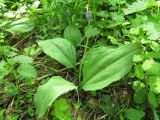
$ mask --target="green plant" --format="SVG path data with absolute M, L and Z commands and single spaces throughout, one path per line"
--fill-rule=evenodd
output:
M 83 81 L 80 80 L 80 84 L 82 88 L 86 91 L 89 91 L 101 89 L 107 86 L 113 82 L 118 80 L 120 79 L 130 71 L 133 65 L 133 56 L 141 53 L 141 49 L 138 45 L 132 44 L 127 44 L 129 45 L 125 45 L 118 48 L 106 47 L 100 47 L 91 49 L 84 57 L 81 62 L 80 68 L 81 67 L 82 67 L 83 79 Z M 73 67 L 75 66 L 75 62 L 70 62 L 71 63 L 70 65 L 68 61 L 74 60 L 75 61 L 75 49 L 68 40 L 60 38 L 55 38 L 55 39 L 39 42 L 40 47 L 49 55 L 53 58 L 60 62 L 67 67 Z M 55 99 L 53 95 L 53 99 L 44 96 L 46 92 L 50 92 L 47 90 L 51 89 L 58 90 L 64 90 L 67 92 L 69 90 L 66 90 L 61 86 L 59 85 L 61 84 L 65 85 L 67 89 L 69 89 L 70 88 L 67 82 L 65 83 L 64 83 L 59 80 L 60 83 L 57 83 L 51 84 L 52 79 L 56 81 L 57 78 L 53 78 L 49 80 L 50 81 L 44 85 L 51 85 L 42 89 L 40 86 L 38 89 L 38 94 L 37 92 L 35 101 L 37 105 L 36 105 L 38 109 L 39 117 L 42 117 L 46 111 L 48 107 L 50 107 L 52 103 Z M 40 102 L 41 103 L 43 100 L 44 106 L 47 105 L 45 108 L 40 108 L 41 106 Z M 58 95 L 58 96 L 64 93 L 63 91 Z M 59 53 L 58 56 L 54 53 Z M 61 62 L 64 59 L 65 62 Z M 57 92 L 54 92 L 54 96 L 55 94 Z M 50 96 L 52 95 L 47 94 Z M 72 50 L 69 49 L 74 49 Z M 43 110 L 43 115 L 42 113 Z
M 41 119 L 70 120 L 75 119 L 79 120 L 106 119 L 134 120 L 149 119 L 159 120 L 160 116 L 160 112 L 159 108 L 160 104 L 160 47 L 159 20 L 160 10 L 159 12 L 160 2 L 156 0 L 65 0 L 16 0 L 12 1 L 8 0 L 0 0 L 0 78 L 0 119 Z

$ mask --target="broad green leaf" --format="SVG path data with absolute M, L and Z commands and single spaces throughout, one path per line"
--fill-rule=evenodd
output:
M 156 97 L 152 91 L 149 91 L 148 96 L 148 101 L 153 107 L 157 107 L 158 105 L 158 103 Z
M 56 60 L 62 64 L 67 67 L 74 67 L 76 63 L 76 52 L 75 48 L 68 40 L 61 38 L 54 38 L 56 39 L 52 39 L 38 42 L 39 45 L 44 52 L 48 55 Z
M 75 46 L 77 46 L 81 44 L 82 39 L 82 35 L 78 28 L 76 28 L 76 27 L 72 25 L 69 25 L 65 28 L 64 33 L 64 38 L 68 40 Z
M 74 85 L 75 84 L 69 82 L 65 80 L 62 77 L 58 76 L 54 76 L 56 77 L 52 77 L 46 84 L 42 85 L 39 87 L 38 88 L 37 92 L 35 96 L 35 103 L 38 113 L 39 118 L 43 117 L 47 110 L 58 97 L 63 94 L 66 93 L 71 90 L 76 89 L 78 88 Z
M 114 48 L 100 47 L 94 51 L 90 52 L 91 55 L 88 55 L 87 59 L 85 59 L 84 64 L 82 70 L 83 74 L 83 78 L 82 85 L 83 89 L 87 91 L 92 90 L 96 90 L 101 89 L 116 81 L 120 79 L 130 71 L 133 65 L 133 56 L 141 53 L 141 49 L 138 45 L 132 44 L 127 44 L 129 45 L 125 45 L 118 48 Z M 95 54 L 92 53 L 96 52 L 95 53 Z
M 151 91 L 158 94 L 160 93 L 160 76 L 150 76 L 147 81 L 147 83 L 149 86 Z
M 21 64 L 18 69 L 17 71 L 19 74 L 21 76 L 25 78 L 36 78 L 37 77 L 37 73 L 35 68 L 33 68 L 35 67 L 29 64 Z
M 127 109 L 125 112 L 125 115 L 128 120 L 140 120 L 144 117 L 145 113 L 142 111 L 130 108 L 131 109 Z
M 15 21 L 12 23 L 11 24 L 9 27 L 10 28 L 6 30 L 8 31 L 15 34 L 19 34 L 28 32 L 32 30 L 33 30 L 34 26 L 33 21 L 32 21 L 28 18 L 22 18 L 22 19 Z

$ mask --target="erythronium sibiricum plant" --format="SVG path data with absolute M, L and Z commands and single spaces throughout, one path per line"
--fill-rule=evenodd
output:
M 102 89 L 114 82 L 121 79 L 123 77 L 132 69 L 134 63 L 133 60 L 134 55 L 136 55 L 141 54 L 142 50 L 140 45 L 139 44 L 131 43 L 127 43 L 129 44 L 122 45 L 118 47 L 107 46 L 102 46 L 90 48 L 83 56 L 83 58 L 81 59 L 79 67 L 80 67 L 79 72 L 80 84 L 79 86 L 85 91 L 94 91 Z M 68 68 L 75 68 L 77 62 L 76 59 L 76 46 L 81 44 L 81 40 L 80 42 L 81 35 L 80 31 L 74 26 L 67 26 L 64 35 L 71 39 L 60 38 L 56 38 L 43 41 L 39 41 L 38 44 L 43 51 L 48 55 L 63 65 Z M 45 114 L 47 110 L 58 97 L 63 94 L 66 93 L 71 90 L 78 90 L 78 86 L 76 86 L 72 83 L 64 79 L 60 76 L 53 76 L 47 83 L 39 87 L 36 94 L 35 98 L 35 102 L 37 109 L 39 119 L 40 118 L 42 118 Z M 73 37 L 72 38 L 73 34 L 78 36 L 77 37 Z M 90 36 L 88 35 L 88 40 Z

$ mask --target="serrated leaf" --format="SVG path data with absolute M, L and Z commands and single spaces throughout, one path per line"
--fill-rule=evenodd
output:
M 135 109 L 129 108 L 131 109 L 127 109 L 125 112 L 125 116 L 126 116 L 128 120 L 140 120 L 144 117 L 145 113 L 142 111 Z
M 124 13 L 125 15 L 132 14 L 133 13 L 142 11 L 149 8 L 153 6 L 155 6 L 159 5 L 155 2 L 151 1 L 140 0 L 138 0 L 134 2 L 130 5 L 128 5 L 128 7 L 124 9 Z
M 143 70 L 150 75 L 159 75 L 160 71 L 160 63 L 157 62 L 152 59 L 149 59 L 145 61 L 142 65 Z
M 9 70 L 8 69 L 4 67 L 0 67 L 0 85 L 2 81 L 1 80 L 11 71 Z
M 104 112 L 108 115 L 113 115 L 117 113 L 118 111 L 119 113 L 120 107 L 120 106 L 118 102 L 113 99 L 110 95 L 106 95 L 106 96 L 103 95 L 100 101 L 100 106 Z
M 110 42 L 114 45 L 120 45 L 120 44 L 117 39 L 109 35 L 108 34 L 108 39 L 110 39 Z
M 18 68 L 17 72 L 21 75 L 20 76 L 24 77 L 25 78 L 36 78 L 37 77 L 37 73 L 36 70 L 33 65 L 27 64 L 21 64 Z
M 150 76 L 147 81 L 147 83 L 149 86 L 151 91 L 158 94 L 160 93 L 160 76 Z
M 82 40 L 82 35 L 78 28 L 76 28 L 76 27 L 72 25 L 69 25 L 65 28 L 64 33 L 64 38 L 68 40 L 75 46 L 77 46 L 81 44 Z
M 100 11 L 98 12 L 97 10 L 96 14 L 97 16 L 107 18 L 109 17 L 109 15 L 107 11 Z
M 144 79 L 144 72 L 141 66 L 142 65 L 136 65 L 135 68 L 134 74 L 137 78 L 142 79 Z
M 84 64 L 82 70 L 83 74 L 83 78 L 82 85 L 83 89 L 87 91 L 92 90 L 96 90 L 101 89 L 116 81 L 120 79 L 130 71 L 133 65 L 133 56 L 141 53 L 141 49 L 138 45 L 132 44 L 128 44 L 130 45 L 125 45 L 118 48 L 111 48 L 107 49 L 106 47 L 100 47 L 97 49 L 96 50 L 94 55 L 93 53 L 95 52 L 90 52 L 91 54 L 89 58 L 84 61 Z
M 133 89 L 136 91 L 140 91 L 140 90 L 145 88 L 145 84 L 143 82 L 136 80 L 138 81 L 134 81 L 133 84 Z
M 35 96 L 35 103 L 38 113 L 39 118 L 43 117 L 45 113 L 47 110 L 58 97 L 63 94 L 66 93 L 71 90 L 76 89 L 78 88 L 74 85 L 74 84 L 67 81 L 61 77 L 59 76 L 54 76 L 56 77 L 52 77 L 46 84 L 39 86 L 37 92 Z
M 0 64 L 0 84 L 4 81 L 2 79 L 11 71 L 5 67 L 6 63 L 5 61 L 1 61 Z
M 152 41 L 150 44 L 151 49 L 154 51 L 158 52 L 160 49 L 160 45 L 156 42 Z
M 130 14 L 141 11 L 145 10 L 147 7 L 147 3 L 142 1 L 135 1 L 137 2 L 133 2 L 130 6 L 129 4 L 128 8 L 124 9 L 124 14 L 126 15 Z
M 99 29 L 90 25 L 86 27 L 85 30 L 85 36 L 89 39 L 91 37 L 93 37 L 99 34 L 100 33 Z
M 146 95 L 146 91 L 143 87 L 143 89 L 140 89 L 139 91 L 135 91 L 137 92 L 134 94 L 134 102 L 138 104 L 142 104 L 144 102 Z
M 28 18 L 22 18 L 22 19 L 15 21 L 12 23 L 11 24 L 9 27 L 10 28 L 6 30 L 8 31 L 15 34 L 19 34 L 28 32 L 32 30 L 33 30 L 34 26 L 33 21 L 32 21 Z
M 144 56 L 142 55 L 135 55 L 133 59 L 134 62 L 141 62 L 144 58 Z
M 4 90 L 6 95 L 9 96 L 14 96 L 18 94 L 19 94 L 20 90 L 18 86 L 15 86 L 14 84 L 10 84 L 6 86 Z
M 122 4 L 126 2 L 126 0 L 118 0 L 120 1 L 114 0 L 103 0 L 104 2 L 110 5 L 115 6 L 118 4 L 120 4 L 118 5 Z
M 143 27 L 143 30 L 146 31 L 147 36 L 148 34 L 148 39 L 153 40 L 155 40 L 160 39 L 160 31 L 159 33 L 160 29 L 160 25 L 159 27 L 160 21 L 160 17 L 158 16 L 153 16 L 149 17 L 149 18 L 142 27 Z
M 76 52 L 75 48 L 68 40 L 61 38 L 54 38 L 56 39 L 52 39 L 38 42 L 39 45 L 44 52 L 48 55 L 56 60 L 62 64 L 67 67 L 71 67 L 70 68 L 75 66 L 76 62 Z
M 155 58 L 160 59 L 160 53 L 158 52 L 149 52 L 145 54 L 145 58 Z
M 151 91 L 149 91 L 148 96 L 148 101 L 153 107 L 157 107 L 158 105 L 157 99 L 156 98 L 153 92 Z
M 22 64 L 25 63 L 29 64 L 33 63 L 33 59 L 30 57 L 23 55 L 18 55 L 20 56 L 15 56 L 13 59 L 14 61 Z
M 64 120 L 71 120 L 72 118 L 71 119 L 70 107 L 67 102 L 67 100 L 62 98 L 63 99 L 59 99 L 54 102 L 54 113 L 53 113 L 56 117 L 57 118 L 61 120 L 63 119 Z

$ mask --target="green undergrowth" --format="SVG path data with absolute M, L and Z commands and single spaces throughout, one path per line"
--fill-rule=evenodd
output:
M 160 1 L 156 0 L 38 0 L 0 0 L 0 120 L 159 120 L 160 118 L 160 13 L 159 9 L 160 5 Z

